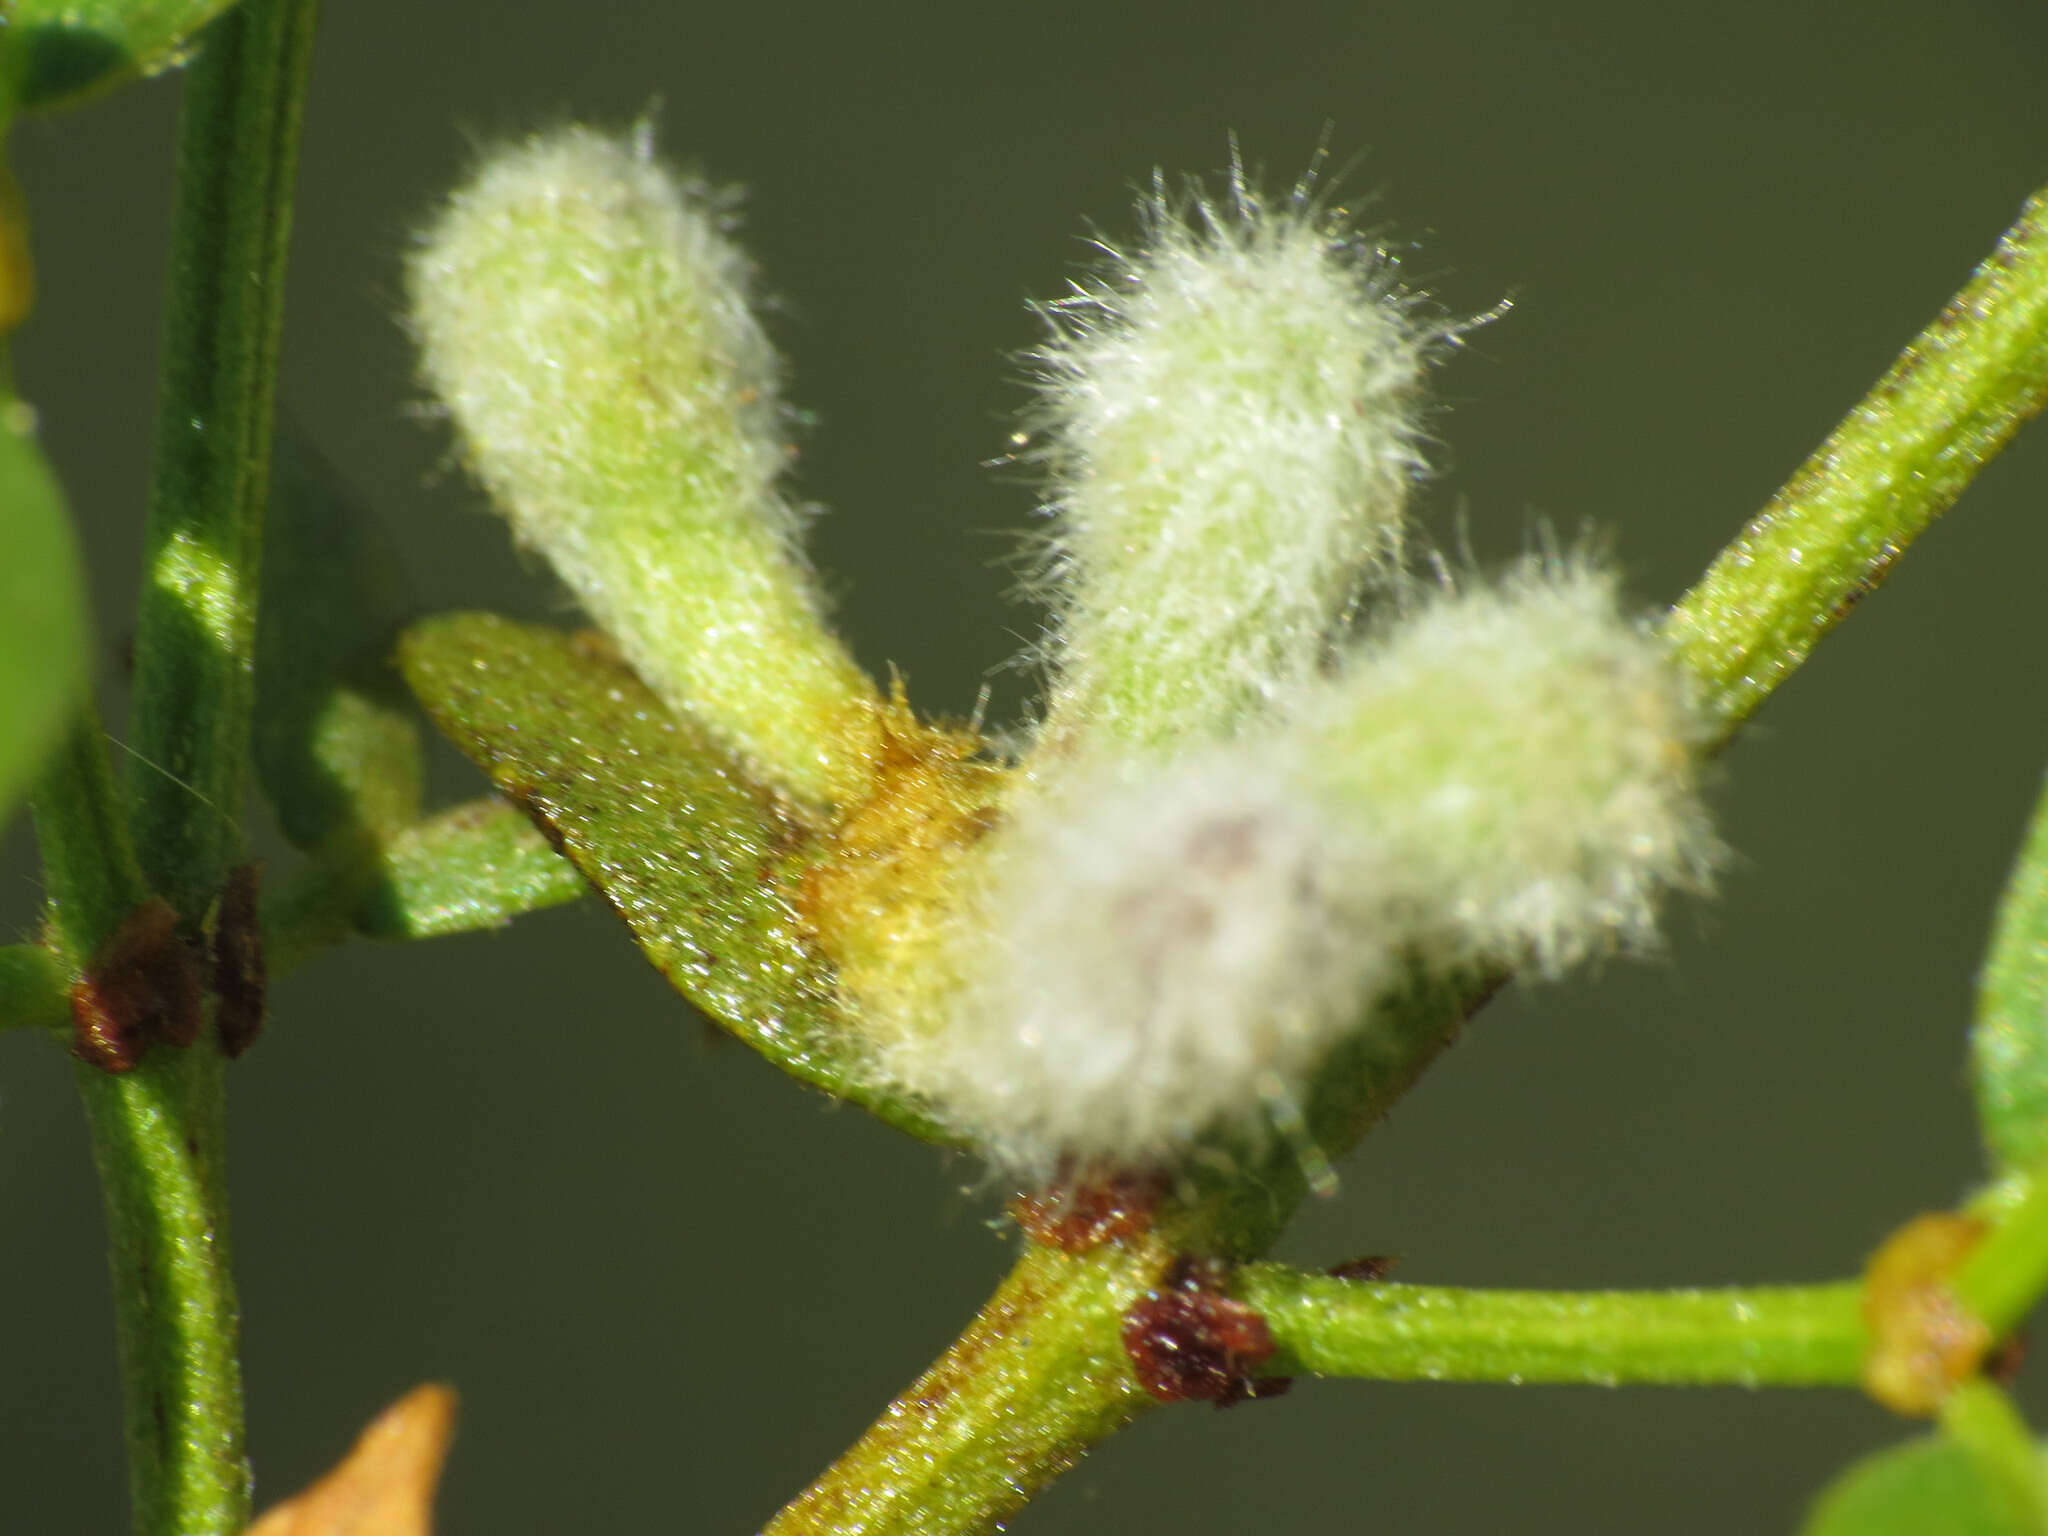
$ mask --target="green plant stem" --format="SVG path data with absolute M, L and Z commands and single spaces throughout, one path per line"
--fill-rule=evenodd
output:
M 1943 1402 L 1939 1415 L 1944 1432 L 1964 1451 L 2009 1521 L 2002 1529 L 2048 1536 L 2048 1481 L 2044 1481 L 2041 1454 L 2028 1427 L 2007 1394 L 1991 1382 L 1978 1378 L 1959 1383 Z
M 139 1536 L 227 1535 L 243 1530 L 250 1514 L 251 1482 L 244 1444 L 237 1305 L 230 1267 L 222 1144 L 223 1097 L 219 1056 L 204 1044 L 187 1050 L 155 1049 L 132 1071 L 116 1076 L 80 1063 L 77 1072 L 107 1214 L 130 1468 L 133 1529 Z
M 76 749 L 38 805 L 38 826 L 60 834 L 44 848 L 68 865 L 104 865 L 98 877 L 74 870 L 63 882 L 101 890 L 89 913 L 52 878 L 53 922 L 75 967 L 152 886 L 172 902 L 192 934 L 237 852 L 252 680 L 254 608 L 291 177 L 314 9 L 313 0 L 252 0 L 216 24 L 188 81 L 182 120 L 158 452 L 136 643 L 134 747 L 143 764 L 131 796 L 132 860 L 118 838 L 86 848 L 77 828 L 111 821 L 104 761 L 84 772 Z M 250 1500 L 225 1197 L 222 1058 L 205 1044 L 152 1050 L 135 1070 L 115 1076 L 81 1064 L 78 1074 L 108 1218 L 135 1530 L 139 1536 L 229 1535 L 247 1525 Z
M 1242 1268 L 1234 1290 L 1264 1317 L 1280 1349 L 1268 1369 L 1381 1379 L 1616 1384 L 1854 1385 L 1868 1340 L 1861 1317 L 1859 1284 L 1638 1292 L 1503 1291 L 1345 1281 L 1268 1263 Z
M 1116 1318 L 1157 1276 L 1165 1256 L 1157 1244 L 1107 1245 L 1077 1258 L 1033 1244 L 960 1339 L 890 1407 L 862 1439 L 766 1527 L 763 1536 L 888 1536 L 892 1533 L 992 1531 L 1095 1444 L 1155 1404 L 1134 1379 L 1119 1342 Z
M 525 815 L 503 800 L 484 798 L 444 811 L 382 839 L 366 852 L 334 862 L 317 858 L 264 905 L 263 925 L 271 974 L 282 976 L 319 948 L 355 933 L 381 939 L 424 939 L 499 927 L 520 915 L 580 899 L 590 889 L 579 873 L 549 845 Z
M 1802 663 L 1819 639 L 1882 580 L 1903 550 L 1951 503 L 2020 425 L 2048 401 L 2048 191 L 2037 193 L 1968 283 L 1727 549 L 1670 614 L 1665 628 L 1718 720 L 1723 741 Z
M 77 976 L 96 950 L 151 893 L 132 846 L 97 713 L 89 703 L 81 709 L 30 799 L 42 866 L 47 939 L 69 976 Z
M 69 1022 L 67 989 L 69 980 L 60 961 L 48 948 L 37 944 L 0 945 L 0 1029 L 21 1028 L 63 1029 Z
M 117 1077 L 83 1064 L 76 1070 L 107 1212 L 135 1531 L 141 1536 L 240 1531 L 249 1513 L 249 1476 L 243 1444 L 235 1301 L 228 1263 L 220 1158 L 220 1058 L 206 1048 L 154 1051 L 133 1071 Z M 150 893 L 130 845 L 98 722 L 84 713 L 48 769 L 32 802 L 48 895 L 46 929 L 59 988 L 86 966 L 97 948 Z
M 1963 1262 L 1951 1281 L 1951 1290 L 1964 1308 L 1987 1324 L 1994 1338 L 2005 1337 L 2027 1316 L 2048 1286 L 2048 1175 L 2048 1170 L 2039 1170 L 2025 1186 L 2022 1196 L 1995 1218 L 1991 1230 Z
M 155 472 L 145 536 L 144 579 L 137 617 L 133 746 L 141 763 L 133 779 L 133 829 L 146 874 L 189 924 L 200 916 L 238 854 L 254 680 L 254 649 L 262 520 L 267 501 L 275 374 L 301 108 L 317 0 L 252 0 L 216 23 L 187 82 L 181 125 Z

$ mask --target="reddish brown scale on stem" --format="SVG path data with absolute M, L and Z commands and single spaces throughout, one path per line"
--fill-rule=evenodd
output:
M 256 898 L 263 866 L 259 859 L 238 865 L 231 871 L 220 893 L 214 926 L 212 952 L 212 983 L 216 998 L 216 1037 L 222 1054 L 232 1059 L 239 1056 L 254 1042 L 262 1028 L 266 1012 L 267 971 Z
M 152 1044 L 189 1045 L 199 1036 L 204 999 L 193 957 L 177 933 L 177 915 L 162 898 L 153 897 L 130 913 L 113 935 L 103 943 L 70 991 L 73 1055 L 111 1074 L 132 1071 Z
M 1149 1233 L 1159 1206 L 1167 1191 L 1167 1179 L 1161 1174 L 1115 1174 L 1075 1182 L 1063 1175 L 1041 1190 L 1018 1195 L 1009 1205 L 1010 1213 L 1031 1240 L 1077 1256 L 1108 1242 L 1120 1242 Z
M 1223 1260 L 1182 1255 L 1170 1265 L 1160 1283 L 1126 1310 L 1121 1338 L 1140 1383 L 1153 1397 L 1166 1402 L 1201 1400 L 1225 1409 L 1244 1401 L 1283 1395 L 1293 1385 L 1290 1377 L 1254 1378 L 1251 1373 L 1273 1355 L 1276 1347 L 1266 1322 L 1254 1308 L 1225 1294 L 1231 1267 Z

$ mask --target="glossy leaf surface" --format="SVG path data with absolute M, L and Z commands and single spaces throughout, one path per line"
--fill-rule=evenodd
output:
M 926 1140 L 948 1140 L 943 1131 L 861 1071 L 861 1038 L 839 1008 L 829 967 L 810 945 L 787 893 L 813 854 L 813 836 L 687 720 L 676 717 L 598 640 L 476 613 L 430 619 L 408 633 L 399 655 L 406 678 L 433 719 L 512 801 L 524 808 L 620 915 L 656 968 L 705 1013 L 785 1070 Z

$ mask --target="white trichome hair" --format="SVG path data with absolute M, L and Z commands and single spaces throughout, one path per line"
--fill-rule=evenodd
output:
M 1262 198 L 1238 171 L 1224 200 L 1158 186 L 1141 205 L 1144 239 L 1129 251 L 1102 241 L 1100 269 L 1044 311 L 1052 335 L 1036 353 L 1040 452 L 1050 474 L 1052 523 L 1041 590 L 1054 606 L 1047 738 L 1153 748 L 1234 727 L 1249 710 L 1315 671 L 1365 579 L 1396 560 L 1409 488 L 1423 468 L 1417 421 L 1424 362 L 1449 328 L 1426 322 L 1395 283 L 1393 258 L 1366 243 L 1304 184 L 1277 204 Z

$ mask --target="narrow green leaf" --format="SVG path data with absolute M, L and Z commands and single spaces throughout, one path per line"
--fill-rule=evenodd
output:
M 2048 1159 L 2048 787 L 2044 792 L 2001 898 L 1979 986 L 1976 1015 L 1970 1040 L 1971 1070 L 1982 1135 L 1993 1169 L 2002 1175 L 2030 1169 Z
M 1357 1282 L 1257 1263 L 1238 1272 L 1238 1294 L 1264 1317 L 1280 1350 L 1274 1369 L 1391 1380 L 1465 1380 L 1618 1384 L 1849 1385 L 1855 1381 L 1868 1340 L 1858 1310 L 1860 1287 L 1854 1283 L 1713 1290 L 1570 1292 L 1510 1291 Z
M 134 78 L 153 74 L 185 62 L 197 32 L 232 4 L 234 0 L 14 0 L 9 63 L 23 107 L 41 109 L 79 104 Z
M 411 629 L 400 647 L 400 667 L 430 716 L 509 798 L 524 808 L 616 910 L 657 968 L 704 1012 L 788 1072 L 929 1141 L 950 1138 L 862 1070 L 860 1035 L 840 1012 L 829 967 L 808 943 L 789 894 L 810 853 L 812 837 L 691 722 L 673 715 L 625 666 L 589 640 L 488 615 L 456 613 Z
M 399 561 L 382 531 L 341 485 L 333 468 L 293 434 L 282 433 L 273 459 L 272 519 L 263 554 L 252 744 L 257 775 L 288 839 L 306 850 L 358 843 L 411 822 L 419 814 L 421 747 L 402 682 L 388 661 L 400 621 L 411 604 Z
M 0 395 L 0 818 L 9 814 L 57 744 L 69 722 L 86 678 L 86 618 L 82 580 L 66 508 L 32 436 L 33 412 L 17 401 Z

